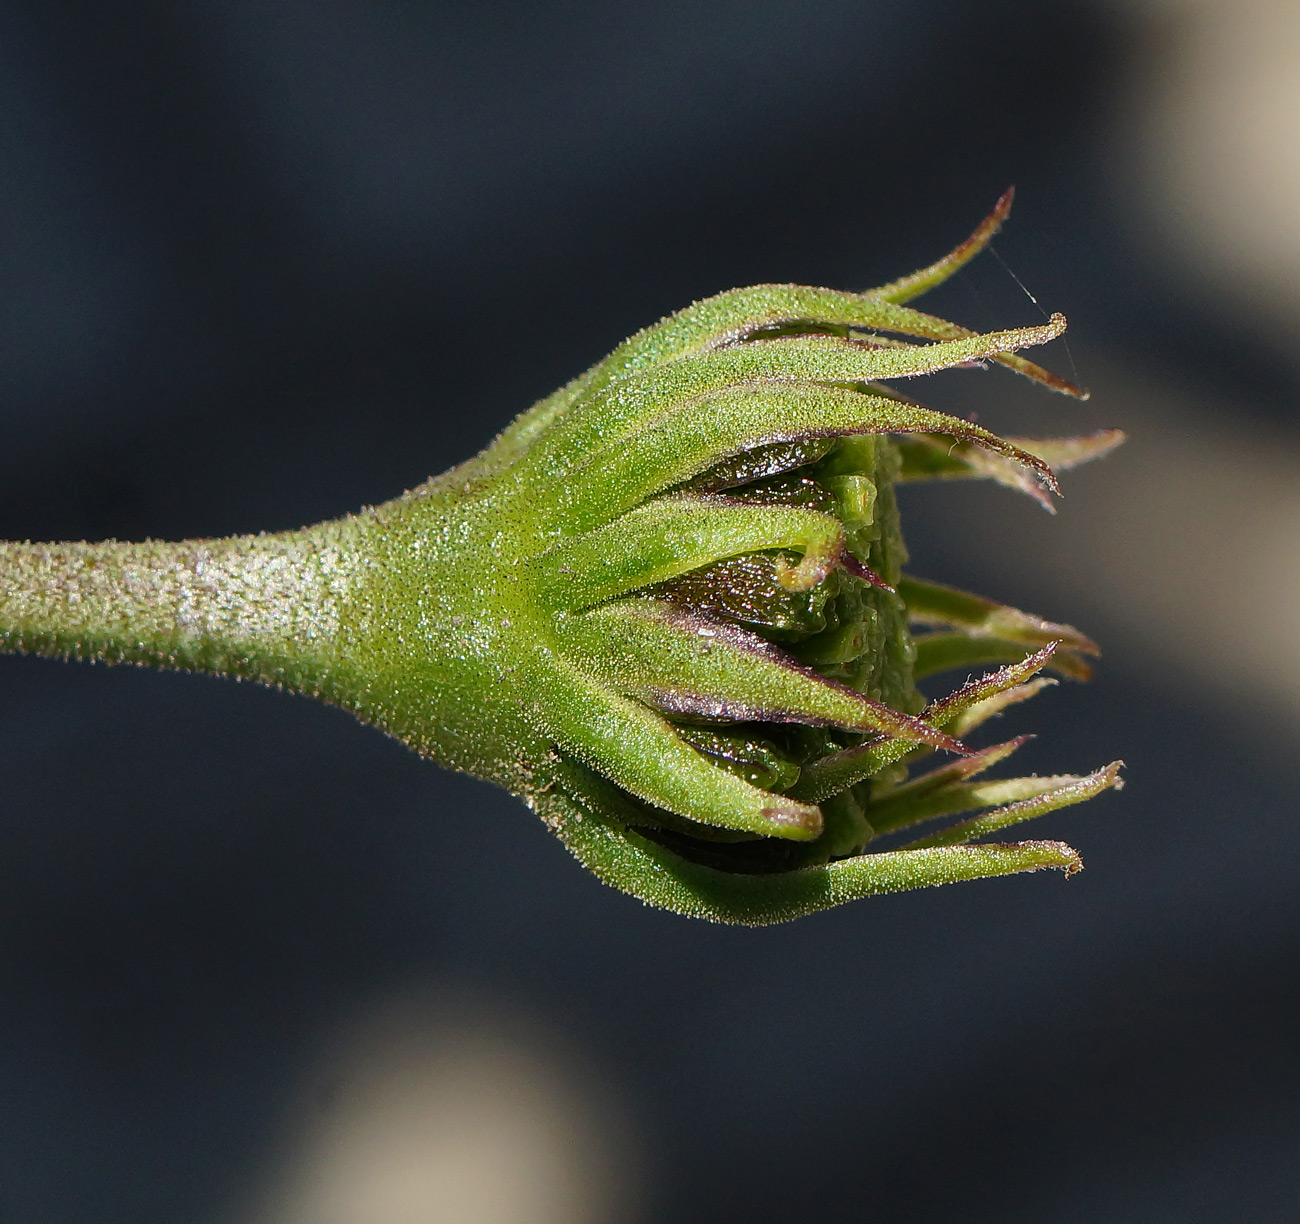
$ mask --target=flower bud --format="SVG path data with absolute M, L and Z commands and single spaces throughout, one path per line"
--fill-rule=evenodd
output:
M 877 892 L 1048 867 L 1077 871 L 1078 854 L 1057 841 L 991 844 L 974 840 L 1117 785 L 1118 762 L 1086 777 L 978 780 L 1025 738 L 976 750 L 964 740 L 987 719 L 1038 691 L 1044 669 L 1083 679 L 1097 647 L 1077 631 L 908 574 L 894 490 L 899 481 L 988 477 L 1050 504 L 1055 472 L 1115 446 L 1119 433 L 1052 441 L 1009 440 L 905 398 L 891 384 L 942 369 L 994 362 L 1061 392 L 1080 393 L 1018 354 L 1063 332 L 1064 318 L 981 336 L 904 304 L 973 258 L 1005 218 L 1009 194 L 968 241 L 931 267 L 865 294 L 781 284 L 732 291 L 695 304 L 631 338 L 591 370 L 523 415 L 477 458 L 381 507 L 293 533 L 176 545 L 3 545 L 0 638 L 7 648 L 232 673 L 310 693 L 344 706 L 440 762 L 501 784 L 525 799 L 596 875 L 652 904 L 719 921 L 772 922 Z M 928 705 L 916 682 L 934 673 L 1005 664 Z M 900 845 L 914 825 L 957 816 L 963 819 Z

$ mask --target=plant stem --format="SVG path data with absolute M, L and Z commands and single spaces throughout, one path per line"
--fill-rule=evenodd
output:
M 51 656 L 123 662 L 233 675 L 332 698 L 337 696 L 336 683 L 347 668 L 341 648 L 355 553 L 346 546 L 356 521 L 339 520 L 305 532 L 175 542 L 118 543 L 0 544 L 0 649 Z

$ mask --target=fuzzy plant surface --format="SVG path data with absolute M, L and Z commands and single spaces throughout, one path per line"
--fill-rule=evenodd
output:
M 1017 354 L 1062 333 L 1065 319 L 980 335 L 905 305 L 964 265 L 988 243 L 1010 208 L 1010 192 L 968 240 L 934 265 L 863 294 L 792 285 L 758 285 L 705 299 L 636 334 L 594 367 L 519 417 L 481 454 L 387 503 L 294 532 L 168 543 L 0 544 L 0 650 L 232 675 L 312 695 L 344 708 L 441 764 L 500 784 L 532 807 L 580 861 L 603 880 L 653 905 L 719 922 L 776 922 L 876 893 L 1047 868 L 1077 871 L 1078 853 L 1056 840 L 990 841 L 1012 826 L 1117 786 L 1119 761 L 1084 776 L 986 778 L 1026 737 L 972 749 L 965 740 L 990 718 L 1053 682 L 1047 672 L 1085 679 L 1095 644 L 1076 630 L 907 573 L 894 487 L 901 482 L 986 477 L 1048 503 L 1058 469 L 1104 454 L 1122 439 L 1117 430 L 1071 439 L 1008 439 L 916 403 L 891 384 L 946 368 L 994 362 L 1062 393 L 1078 390 Z M 915 682 L 943 671 L 960 676 L 995 667 L 927 705 Z

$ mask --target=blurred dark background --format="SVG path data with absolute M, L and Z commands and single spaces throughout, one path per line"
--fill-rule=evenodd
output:
M 489 1221 L 1292 1221 L 1300 1215 L 1300 807 L 1292 782 L 1300 729 L 1300 383 L 1292 252 L 1268 244 L 1300 229 L 1299 28 L 1281 3 L 885 0 L 444 5 L 387 0 L 95 4 L 3 0 L 0 20 L 0 537 L 181 537 L 293 527 L 389 497 L 481 448 L 511 417 L 652 319 L 714 290 L 771 279 L 860 288 L 926 263 L 961 238 L 1011 182 L 1019 202 L 997 251 L 1044 306 L 1070 315 L 1071 343 L 1045 360 L 1095 387 L 1086 406 L 1046 396 L 1002 373 L 966 373 L 911 390 L 994 425 L 1050 433 L 1121 424 L 1135 442 L 1101 468 L 1073 473 L 1055 521 L 997 488 L 908 490 L 904 508 L 916 569 L 1093 631 L 1108 651 L 1096 683 L 1053 690 L 1007 723 L 1040 733 L 1028 765 L 1049 772 L 1128 760 L 1128 789 L 1042 822 L 1084 851 L 1086 874 L 1000 880 L 881 899 L 770 930 L 724 930 L 651 911 L 589 879 L 521 805 L 487 786 L 441 772 L 335 710 L 242 684 L 21 659 L 0 659 L 0 1219 L 18 1224 Z M 1040 317 L 1002 265 L 986 256 L 928 306 L 980 328 Z

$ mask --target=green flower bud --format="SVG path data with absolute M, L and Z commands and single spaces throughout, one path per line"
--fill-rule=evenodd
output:
M 926 270 L 864 294 L 779 284 L 732 291 L 696 304 L 631 338 L 591 370 L 520 417 L 480 456 L 384 505 L 296 532 L 208 541 L 0 546 L 0 646 L 7 650 L 231 674 L 311 694 L 343 707 L 440 763 L 498 783 L 524 799 L 596 875 L 652 904 L 719 921 L 772 922 L 877 892 L 1048 867 L 1077 871 L 1078 854 L 1059 842 L 984 843 L 975 839 L 1117 785 L 1118 762 L 1089 776 L 976 781 L 1024 740 L 972 751 L 961 740 L 986 719 L 1041 688 L 1045 668 L 1082 679 L 1096 647 L 1077 630 L 908 576 L 894 493 L 897 481 L 988 477 L 1048 501 L 1058 467 L 1084 461 L 1118 444 L 1118 432 L 1047 442 L 1009 440 L 905 398 L 883 382 L 991 360 L 1063 392 L 1078 393 L 1016 352 L 1061 334 L 1064 319 L 982 336 L 904 305 L 976 255 L 1007 215 L 1009 193 L 968 242 Z M 984 664 L 1005 666 L 927 706 L 916 679 Z M 878 850 L 876 839 L 957 814 L 964 818 L 906 844 Z M 909 779 L 909 769 L 938 751 L 951 759 Z

